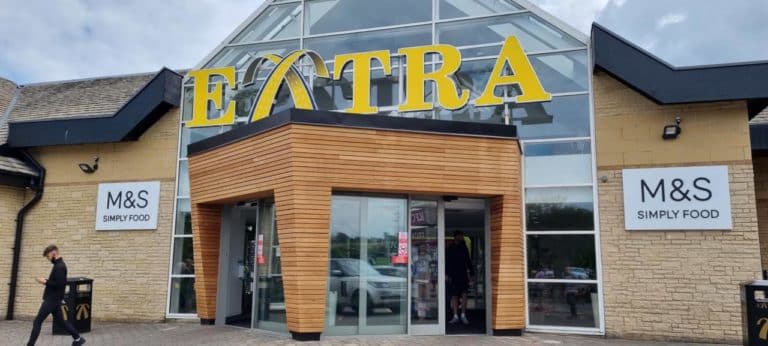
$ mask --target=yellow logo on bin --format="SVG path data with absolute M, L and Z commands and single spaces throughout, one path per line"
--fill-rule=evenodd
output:
M 318 108 L 312 93 L 312 87 L 303 76 L 297 65 L 304 57 L 309 58 L 316 77 L 326 80 L 342 80 L 346 67 L 352 67 L 352 105 L 345 112 L 357 114 L 378 114 L 378 107 L 371 104 L 371 69 L 373 61 L 378 61 L 381 65 L 385 76 L 392 76 L 392 55 L 389 50 L 383 50 L 337 55 L 334 60 L 332 77 L 320 55 L 310 50 L 297 50 L 284 57 L 274 54 L 259 57 L 250 62 L 240 85 L 236 84 L 236 67 L 230 66 L 189 71 L 189 76 L 194 79 L 192 118 L 187 127 L 217 126 L 234 124 L 237 103 L 231 100 L 225 105 L 224 86 L 232 90 L 253 85 L 259 72 L 265 69 L 266 64 L 272 66 L 262 86 L 258 91 L 249 114 L 250 122 L 254 122 L 270 115 L 281 87 L 286 83 L 296 109 L 314 110 Z M 460 50 L 452 45 L 437 44 L 413 47 L 400 48 L 397 53 L 405 58 L 404 75 L 398 77 L 405 85 L 404 102 L 397 107 L 400 112 L 428 111 L 438 106 L 448 110 L 460 109 L 470 104 L 470 91 L 460 86 L 455 76 L 460 70 L 462 59 Z M 505 40 L 486 84 L 479 96 L 473 102 L 475 107 L 504 105 L 505 99 L 496 95 L 497 87 L 515 85 L 520 92 L 513 101 L 517 103 L 529 103 L 550 101 L 553 97 L 543 87 L 520 43 L 516 37 L 510 36 Z M 440 56 L 440 65 L 431 71 L 425 71 L 425 63 L 431 60 L 433 55 Z M 427 100 L 425 86 L 428 81 L 434 83 L 434 102 Z M 217 118 L 209 118 L 209 108 L 222 112 Z
M 68 320 L 68 314 L 69 310 L 67 305 L 63 304 L 61 306 L 61 312 L 63 316 L 63 320 Z
M 86 303 L 77 305 L 76 310 L 76 318 L 77 320 L 81 320 L 88 319 L 90 314 L 90 308 L 89 304 Z

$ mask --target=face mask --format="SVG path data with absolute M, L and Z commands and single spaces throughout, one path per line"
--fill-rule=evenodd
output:
M 55 258 L 51 258 L 50 261 L 51 263 L 55 263 L 56 259 Z

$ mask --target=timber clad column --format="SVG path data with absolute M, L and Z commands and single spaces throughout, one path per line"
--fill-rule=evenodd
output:
M 193 237 L 194 259 L 196 275 L 195 286 L 197 306 L 197 313 L 203 324 L 214 324 L 216 312 L 216 302 L 220 235 L 222 214 L 220 205 L 192 204 L 192 222 L 195 226 Z
M 522 331 L 525 327 L 525 313 L 524 260 L 521 209 L 521 203 L 519 194 L 494 197 L 490 200 L 491 218 L 490 223 L 492 302 L 492 326 L 494 335 L 522 335 Z
M 296 340 L 316 340 L 323 330 L 326 303 L 330 230 L 331 190 L 328 186 L 317 186 L 301 185 L 298 181 L 290 186 L 278 189 L 275 193 L 277 227 L 281 250 L 281 260 L 288 329 Z

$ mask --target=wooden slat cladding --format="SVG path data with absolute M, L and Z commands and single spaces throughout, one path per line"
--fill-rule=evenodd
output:
M 522 230 L 521 201 L 519 195 L 509 194 L 491 198 L 491 232 L 490 236 L 491 248 L 491 267 L 493 326 L 495 330 L 516 329 L 522 329 L 525 324 L 525 308 L 524 266 L 523 237 L 522 231 L 513 232 L 509 230 Z
M 189 157 L 192 205 L 225 204 L 258 196 L 275 195 L 288 326 L 289 331 L 303 333 L 322 332 L 326 305 L 331 195 L 333 191 L 380 192 L 463 196 L 493 198 L 492 225 L 493 329 L 522 329 L 524 325 L 523 257 L 520 197 L 520 153 L 517 141 L 513 139 L 493 138 L 297 124 L 289 124 L 243 140 Z M 215 233 L 217 250 L 219 231 L 202 225 L 200 217 L 193 217 L 193 231 Z M 198 290 L 198 304 L 207 299 L 203 306 L 215 308 L 215 289 L 202 294 Z M 197 280 L 215 283 L 216 278 L 201 278 L 215 272 L 197 273 Z M 195 244 L 195 251 L 212 246 Z M 204 251 L 199 257 L 218 255 Z M 195 239 L 208 239 L 214 235 L 199 237 Z M 210 261 L 196 256 L 196 261 Z
M 197 301 L 197 313 L 200 318 L 211 320 L 215 319 L 217 283 L 218 275 L 218 264 L 222 209 L 220 205 L 214 205 L 192 204 L 192 221 L 194 229 L 193 236 L 194 259 L 196 275 L 195 282 L 195 289 Z

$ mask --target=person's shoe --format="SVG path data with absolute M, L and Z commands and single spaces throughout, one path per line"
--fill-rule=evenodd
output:
M 454 315 L 452 319 L 447 323 L 451 324 L 455 324 L 459 322 L 459 317 L 456 315 Z
M 75 340 L 72 342 L 72 346 L 80 346 L 86 343 L 86 342 L 85 338 L 81 336 L 79 339 Z
M 470 323 L 465 314 L 462 314 L 461 316 L 461 320 L 464 325 L 469 325 Z

